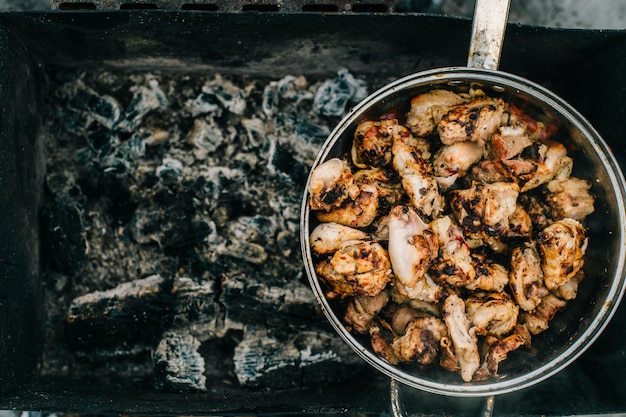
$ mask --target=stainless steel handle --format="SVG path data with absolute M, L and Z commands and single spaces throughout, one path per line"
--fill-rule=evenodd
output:
M 409 417 L 409 415 L 406 411 L 402 400 L 401 383 L 392 378 L 390 381 L 390 413 L 392 417 Z M 485 398 L 485 402 L 480 414 L 481 417 L 492 417 L 495 404 L 495 396 L 490 396 Z M 414 414 L 414 416 L 419 416 L 419 414 Z
M 471 39 L 467 66 L 473 68 L 498 69 L 502 46 L 508 18 L 510 0 L 477 0 L 474 14 Z

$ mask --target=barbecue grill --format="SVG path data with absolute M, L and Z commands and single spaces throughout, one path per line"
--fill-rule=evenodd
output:
M 471 22 L 466 19 L 395 12 L 392 2 L 201 2 L 197 1 L 136 3 L 101 0 L 88 2 L 54 2 L 56 10 L 44 12 L 9 12 L 0 14 L 0 145 L 0 273 L 0 408 L 59 412 L 149 414 L 231 414 L 282 413 L 286 414 L 385 413 L 389 411 L 389 380 L 359 362 L 318 369 L 320 374 L 336 373 L 331 379 L 315 374 L 304 381 L 300 370 L 295 378 L 302 382 L 274 386 L 266 381 L 251 387 L 235 379 L 207 377 L 205 390 L 156 389 L 153 379 L 122 372 L 86 372 L 95 366 L 86 347 L 70 360 L 85 364 L 80 375 L 45 371 L 49 318 L 44 301 L 48 288 L 50 247 L 42 239 L 48 225 L 42 217 L 50 188 L 45 148 L 46 116 L 67 103 L 55 97 L 60 84 L 78 74 L 104 71 L 125 80 L 126 74 L 151 73 L 166 79 L 213 79 L 215 74 L 240 80 L 259 79 L 269 82 L 302 75 L 312 82 L 335 78 L 344 69 L 373 90 L 391 80 L 425 69 L 466 64 Z M 585 115 L 609 144 L 623 169 L 626 165 L 626 151 L 622 144 L 626 123 L 626 31 L 556 29 L 509 25 L 499 68 L 536 81 L 554 91 Z M 494 398 L 497 415 L 547 414 L 545 415 L 626 413 L 626 385 L 621 377 L 626 367 L 626 348 L 621 341 L 626 314 L 622 306 L 595 345 L 567 369 L 537 386 Z M 284 327 L 283 336 L 301 334 L 303 326 L 326 330 L 312 298 L 309 310 L 305 299 L 279 311 L 277 304 L 266 299 L 267 309 L 255 310 L 258 300 L 245 291 L 226 293 L 227 286 L 215 289 L 217 309 L 236 310 L 231 317 L 242 326 L 228 336 L 239 342 L 247 330 L 260 321 L 265 328 Z M 472 398 L 448 398 L 403 387 L 403 400 L 408 411 L 436 415 L 480 413 L 484 400 Z M 241 275 L 238 282 L 253 283 L 265 279 L 262 266 Z M 204 358 L 207 368 L 233 367 L 216 361 L 205 343 Z M 298 195 L 304 185 L 305 173 L 290 178 Z M 284 168 L 301 166 L 289 158 Z M 336 114 L 319 118 L 331 124 Z M 153 351 L 158 341 L 145 340 Z

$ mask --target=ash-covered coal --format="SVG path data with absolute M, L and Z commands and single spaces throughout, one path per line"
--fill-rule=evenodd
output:
M 207 75 L 95 72 L 70 72 L 50 71 L 52 90 L 48 114 L 46 197 L 41 218 L 48 318 L 45 357 L 41 369 L 44 374 L 83 376 L 123 376 L 152 383 L 159 389 L 201 391 L 215 382 L 274 388 L 308 386 L 340 381 L 362 366 L 327 325 L 304 278 L 298 238 L 300 200 L 308 170 L 321 144 L 341 115 L 366 94 L 366 82 L 343 70 L 331 79 L 309 80 L 303 76 L 288 76 L 277 80 Z

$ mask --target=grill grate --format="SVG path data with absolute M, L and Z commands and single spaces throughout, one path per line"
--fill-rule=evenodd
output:
M 152 10 L 156 9 L 169 10 L 184 10 L 208 12 L 289 12 L 358 14 L 381 13 L 395 13 L 396 9 L 394 0 L 357 0 L 353 1 L 339 0 L 291 0 L 287 1 L 269 0 L 140 0 L 136 1 L 122 0 L 53 0 L 51 7 L 55 10 L 75 11 L 98 10 Z

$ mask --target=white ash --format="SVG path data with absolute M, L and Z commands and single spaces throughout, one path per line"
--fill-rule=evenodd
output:
M 58 83 L 54 96 L 59 101 L 50 105 L 46 188 L 49 208 L 54 213 L 75 213 L 78 220 L 63 228 L 61 236 L 71 237 L 75 247 L 86 247 L 84 256 L 67 261 L 58 247 L 67 247 L 67 240 L 44 242 L 44 258 L 61 260 L 46 263 L 46 304 L 49 308 L 46 360 L 41 371 L 48 374 L 79 375 L 110 372 L 149 379 L 149 349 L 155 349 L 161 334 L 171 331 L 192 337 L 214 355 L 220 340 L 246 338 L 272 327 L 274 337 L 292 341 L 305 329 L 329 329 L 304 278 L 298 238 L 301 196 L 310 165 L 338 117 L 364 95 L 366 82 L 343 70 L 329 80 L 309 80 L 303 76 L 287 76 L 277 80 L 234 78 L 213 74 L 206 76 L 113 73 L 108 71 L 51 74 Z M 124 347 L 134 351 L 131 358 L 112 342 L 104 362 L 94 354 L 93 363 L 75 362 L 74 355 L 85 353 L 65 349 L 63 324 L 72 300 L 103 295 L 155 275 L 163 278 L 160 295 L 168 306 L 155 342 Z M 345 376 L 352 352 L 322 349 L 310 351 L 302 345 L 297 356 L 300 364 L 330 365 L 333 382 Z M 292 363 L 286 363 L 280 377 L 288 384 L 312 384 L 330 378 L 314 372 L 290 374 Z M 205 373 L 229 379 L 237 370 L 216 368 L 234 360 L 227 355 L 218 359 L 206 360 Z

